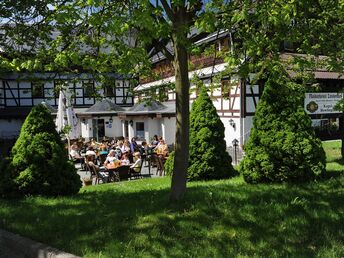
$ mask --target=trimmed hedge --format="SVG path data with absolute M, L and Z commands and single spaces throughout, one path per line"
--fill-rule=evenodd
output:
M 190 151 L 188 175 L 189 180 L 204 180 L 228 178 L 231 176 L 235 175 L 235 171 L 231 163 L 232 159 L 226 150 L 226 143 L 224 139 L 224 132 L 225 128 L 216 111 L 216 109 L 207 93 L 206 87 L 202 87 L 199 95 L 192 105 L 192 108 L 190 114 Z
M 288 182 L 302 182 L 311 180 L 325 172 L 326 159 L 324 151 L 320 140 L 316 138 L 314 131 L 311 125 L 311 118 L 305 113 L 303 105 L 304 94 L 300 86 L 292 82 L 285 75 L 272 77 L 266 82 L 264 91 L 256 111 L 250 136 L 245 149 L 246 154 L 240 166 L 241 173 L 243 173 L 245 181 L 249 183 Z
M 2 165 L 0 179 L 0 195 L 4 196 L 15 195 L 43 195 L 52 196 L 77 194 L 82 185 L 79 175 L 77 174 L 73 163 L 69 161 L 66 151 L 58 133 L 56 132 L 54 123 L 51 115 L 48 109 L 42 105 L 38 105 L 33 108 L 23 124 L 19 137 L 12 149 L 12 156 L 8 162 Z

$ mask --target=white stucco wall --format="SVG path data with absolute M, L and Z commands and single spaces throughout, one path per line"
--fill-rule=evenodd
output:
M 228 147 L 232 146 L 232 141 L 236 138 L 239 142 L 241 133 L 240 130 L 241 123 L 240 118 L 221 118 L 221 120 L 223 123 L 225 127 L 225 136 L 226 146 Z M 232 126 L 230 121 L 230 120 L 232 120 Z
M 174 143 L 175 139 L 176 123 L 176 118 L 174 117 L 169 118 L 165 117 L 164 119 L 163 117 L 163 122 L 165 129 L 165 140 L 167 144 L 171 144 Z
M 122 126 L 121 119 L 120 119 L 117 117 L 112 117 L 112 123 L 110 123 L 110 117 L 104 117 L 105 127 L 105 135 L 108 137 L 113 137 L 113 138 L 117 137 L 122 136 Z
M 156 118 L 148 118 L 145 120 L 146 122 L 145 124 L 146 136 L 147 134 L 146 139 L 149 143 L 150 142 L 153 136 L 156 135 L 161 136 L 162 132 L 161 131 L 161 123 L 160 119 Z M 146 123 L 147 125 L 147 130 L 146 127 Z
M 85 121 L 84 123 L 82 118 L 81 123 L 81 136 L 87 140 L 88 140 L 93 137 L 93 130 L 92 126 L 93 124 L 92 119 L 85 119 Z

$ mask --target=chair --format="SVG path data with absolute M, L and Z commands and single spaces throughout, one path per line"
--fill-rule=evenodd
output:
M 102 183 L 106 183 L 107 180 L 105 180 L 106 178 L 106 176 L 100 174 L 100 172 L 97 168 L 93 163 L 87 163 L 88 166 L 91 172 L 91 178 L 95 178 L 95 184 L 100 183 L 98 182 L 102 181 Z
M 137 167 L 135 167 L 131 169 L 129 167 L 129 177 L 130 179 L 135 178 L 135 179 L 139 178 L 143 178 L 142 174 L 141 173 L 143 165 L 143 160 L 141 163 L 141 167 L 140 165 L 139 170 L 137 173 L 136 171 L 134 172 L 131 171 L 135 168 Z
M 157 166 L 156 175 L 163 176 L 165 174 L 164 171 L 164 166 L 163 162 L 162 157 L 161 157 L 157 155 L 153 156 L 155 157 L 155 162 Z
M 119 176 L 120 181 L 125 180 L 127 180 L 130 176 L 129 174 L 130 170 L 130 166 L 129 166 L 123 165 L 125 166 L 120 166 L 115 169 L 115 172 L 117 172 Z

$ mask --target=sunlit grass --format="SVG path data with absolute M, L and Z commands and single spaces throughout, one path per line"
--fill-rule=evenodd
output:
M 178 203 L 169 202 L 170 178 L 136 180 L 128 182 L 84 187 L 77 196 L 54 198 L 31 197 L 20 200 L 0 200 L 0 227 L 32 238 L 69 252 L 86 257 L 306 257 L 344 257 L 343 231 L 344 211 L 343 171 L 344 167 L 340 160 L 339 142 L 323 143 L 328 156 L 328 169 L 332 172 L 326 180 L 299 185 L 278 184 L 262 185 L 248 185 L 239 177 L 229 180 L 189 183 L 187 193 L 184 200 Z

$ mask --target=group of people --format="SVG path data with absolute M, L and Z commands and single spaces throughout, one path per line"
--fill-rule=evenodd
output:
M 108 141 L 104 140 L 100 143 L 98 143 L 93 139 L 80 147 L 77 142 L 73 143 L 70 150 L 70 157 L 76 162 L 80 162 L 83 168 L 87 165 L 95 168 L 104 177 L 103 182 L 107 174 L 107 169 L 123 165 L 130 166 L 130 173 L 136 173 L 140 172 L 142 164 L 142 156 L 147 156 L 153 152 L 162 157 L 167 158 L 169 153 L 168 146 L 162 137 L 155 135 L 149 145 L 145 140 L 140 144 L 136 143 L 136 139 L 134 136 L 129 142 L 129 139 L 125 138 L 117 140 Z M 81 155 L 80 150 L 84 150 L 85 155 Z M 97 161 L 99 162 L 99 166 L 97 165 Z

